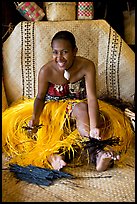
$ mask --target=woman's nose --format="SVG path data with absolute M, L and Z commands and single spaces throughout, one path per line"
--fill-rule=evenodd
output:
M 63 53 L 61 52 L 59 52 L 57 56 L 58 59 L 62 59 L 63 57 Z

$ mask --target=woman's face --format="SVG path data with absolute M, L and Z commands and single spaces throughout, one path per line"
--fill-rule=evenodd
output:
M 53 59 L 57 66 L 59 70 L 62 70 L 69 69 L 72 65 L 74 61 L 76 54 L 76 50 L 78 49 L 72 49 L 72 46 L 70 42 L 66 40 L 60 39 L 56 39 L 58 40 L 54 40 L 52 46 L 53 55 Z

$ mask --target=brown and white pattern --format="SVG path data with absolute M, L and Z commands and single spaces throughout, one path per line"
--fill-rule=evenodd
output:
M 120 95 L 119 72 L 119 65 L 121 53 L 122 40 L 120 36 L 119 36 L 114 29 L 113 31 L 111 26 L 110 29 L 108 43 L 107 55 L 106 64 L 106 76 L 107 94 L 111 97 L 112 97 L 120 99 Z
M 21 22 L 21 60 L 22 78 L 22 91 L 23 91 L 22 95 L 27 97 L 30 98 L 34 97 L 36 93 L 35 88 L 35 79 L 36 81 L 35 74 L 35 58 L 34 54 L 35 50 L 34 35 L 34 23 L 28 22 L 25 23 Z
M 67 30 L 73 33 L 75 36 L 78 48 L 78 53 L 76 54 L 93 61 L 96 67 L 97 79 L 97 96 L 101 97 L 105 95 L 119 99 L 119 98 L 127 102 L 134 103 L 135 85 L 135 53 L 131 49 L 109 24 L 104 20 L 76 20 L 74 21 L 61 21 L 57 22 L 43 21 L 34 22 L 26 21 L 19 23 L 14 29 L 10 36 L 3 44 L 3 74 L 5 90 L 8 102 L 10 103 L 23 96 L 29 97 L 30 98 L 35 96 L 37 92 L 38 82 L 38 73 L 41 67 L 50 60 L 52 59 L 52 52 L 50 42 L 55 33 L 61 30 Z

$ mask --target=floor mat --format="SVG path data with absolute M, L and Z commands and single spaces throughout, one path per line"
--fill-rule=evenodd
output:
M 32 184 L 29 184 L 24 181 L 20 181 L 13 176 L 13 173 L 8 170 L 2 170 L 2 201 L 5 202 L 135 202 L 135 150 L 133 144 L 129 150 L 128 149 L 128 154 L 127 158 L 120 163 L 116 165 L 108 170 L 103 172 L 96 172 L 94 165 L 88 165 L 78 166 L 73 169 L 73 165 L 65 167 L 65 172 L 73 174 L 76 178 L 70 179 L 63 178 L 55 181 L 53 185 L 49 186 L 40 186 Z M 3 157 L 3 169 L 5 169 L 4 163 L 5 162 Z

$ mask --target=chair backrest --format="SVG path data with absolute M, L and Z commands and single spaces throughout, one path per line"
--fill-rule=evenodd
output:
M 4 85 L 3 80 L 2 81 L 2 113 L 5 109 L 6 111 L 6 108 L 8 108 L 7 98 L 6 97 Z
M 51 40 L 55 33 L 61 30 L 70 30 L 75 36 L 78 48 L 78 55 L 85 57 L 93 61 L 95 64 L 97 72 L 97 93 L 98 97 L 105 95 L 133 103 L 135 90 L 135 54 L 131 49 L 110 25 L 104 20 L 76 20 L 74 21 L 61 21 L 57 22 L 43 21 L 34 22 L 26 21 L 20 22 L 14 29 L 10 36 L 3 44 L 3 75 L 6 94 L 8 102 L 9 104 L 23 96 L 27 96 L 29 98 L 35 97 L 37 93 L 38 73 L 40 68 L 51 59 L 52 55 L 51 45 L 50 47 Z

